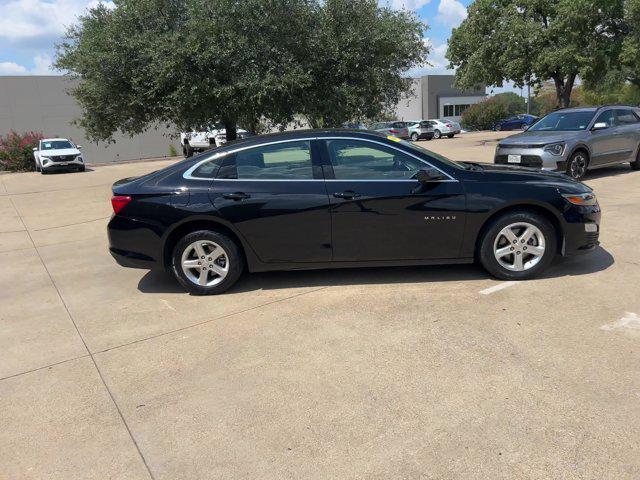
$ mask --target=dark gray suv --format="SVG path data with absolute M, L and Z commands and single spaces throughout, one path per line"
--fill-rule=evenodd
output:
M 494 162 L 500 164 L 511 164 L 550 170 L 563 171 L 576 180 L 582 179 L 588 170 L 628 162 L 634 170 L 640 169 L 640 109 L 629 106 L 602 106 L 602 107 L 568 108 L 552 112 L 535 123 L 526 131 L 501 140 L 496 149 Z

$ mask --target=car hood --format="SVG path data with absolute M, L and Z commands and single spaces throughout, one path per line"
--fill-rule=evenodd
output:
M 588 192 L 592 190 L 583 183 L 576 181 L 562 173 L 526 167 L 496 164 L 481 163 L 482 169 L 470 171 L 465 171 L 466 179 L 474 181 L 519 182 L 550 185 L 565 189 L 572 192 Z
M 81 153 L 78 149 L 74 148 L 67 149 L 60 149 L 42 150 L 39 152 L 41 156 L 47 157 L 54 156 L 66 156 L 77 155 Z
M 560 142 L 579 137 L 585 132 L 583 131 L 527 131 L 511 136 L 499 141 L 499 145 L 540 145 Z

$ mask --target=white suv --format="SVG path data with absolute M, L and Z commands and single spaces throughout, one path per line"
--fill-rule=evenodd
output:
M 226 143 L 226 130 L 223 124 L 214 124 L 206 130 L 200 131 L 185 132 L 181 133 L 181 142 L 183 153 L 185 157 L 190 157 L 196 152 L 201 152 L 212 148 L 219 147 Z M 243 138 L 250 134 L 246 130 L 238 129 L 237 134 L 238 138 Z
M 85 171 L 85 166 L 84 159 L 80 150 L 81 146 L 73 144 L 70 140 L 63 138 L 40 139 L 38 147 L 33 149 L 34 154 L 35 168 L 43 174 L 56 170 L 70 170 Z

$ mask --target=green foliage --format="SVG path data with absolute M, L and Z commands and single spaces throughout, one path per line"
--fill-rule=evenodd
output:
M 156 124 L 170 124 L 181 130 L 201 127 L 220 121 L 227 125 L 227 139 L 233 139 L 236 125 L 252 130 L 268 120 L 272 126 L 282 126 L 294 120 L 296 114 L 304 114 L 315 124 L 336 125 L 345 120 L 378 113 L 392 104 L 410 87 L 401 74 L 425 60 L 427 50 L 422 40 L 423 26 L 413 14 L 378 7 L 376 0 L 216 0 L 119 0 L 111 11 L 100 4 L 80 19 L 79 24 L 68 31 L 66 39 L 58 48 L 55 66 L 80 82 L 72 91 L 83 109 L 78 123 L 92 140 L 111 140 L 114 133 L 137 134 Z
M 169 156 L 172 157 L 178 156 L 178 154 L 177 150 L 173 144 L 170 144 L 169 147 Z
M 447 55 L 451 67 L 456 67 L 456 84 L 462 87 L 471 87 L 480 83 L 500 86 L 506 81 L 513 81 L 518 87 L 528 82 L 539 85 L 546 80 L 553 80 L 555 89 L 557 106 L 568 106 L 575 81 L 578 75 L 587 81 L 596 81 L 618 52 L 622 34 L 623 0 L 476 0 L 468 7 L 468 16 L 458 28 L 454 30 L 450 39 Z
M 30 171 L 35 170 L 35 164 L 33 154 L 33 148 L 38 147 L 38 143 L 43 137 L 42 133 L 38 132 L 27 132 L 20 134 L 14 131 L 10 131 L 5 137 L 0 136 L 0 170 L 13 171 Z
M 483 101 L 469 107 L 462 113 L 461 123 L 465 129 L 472 130 L 487 130 L 492 129 L 497 121 L 519 113 L 524 113 L 526 110 L 526 105 L 524 99 L 518 95 L 512 92 L 508 92 L 489 97 Z

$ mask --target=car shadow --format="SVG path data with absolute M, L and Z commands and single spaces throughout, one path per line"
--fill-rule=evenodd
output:
M 478 264 L 396 267 L 373 267 L 359 268 L 262 272 L 249 274 L 245 273 L 227 293 L 238 293 L 251 291 L 307 287 L 390 284 L 397 283 L 424 283 L 488 279 L 493 278 Z M 609 268 L 614 262 L 614 256 L 599 246 L 595 251 L 584 256 L 557 259 L 549 270 L 543 274 L 541 278 L 553 278 L 591 274 Z M 179 293 L 185 291 L 169 273 L 158 270 L 148 272 L 139 280 L 138 289 L 144 293 Z
M 587 183 L 589 180 L 593 180 L 606 177 L 622 175 L 626 175 L 636 173 L 628 164 L 620 164 L 618 165 L 592 170 L 589 171 L 582 181 Z

